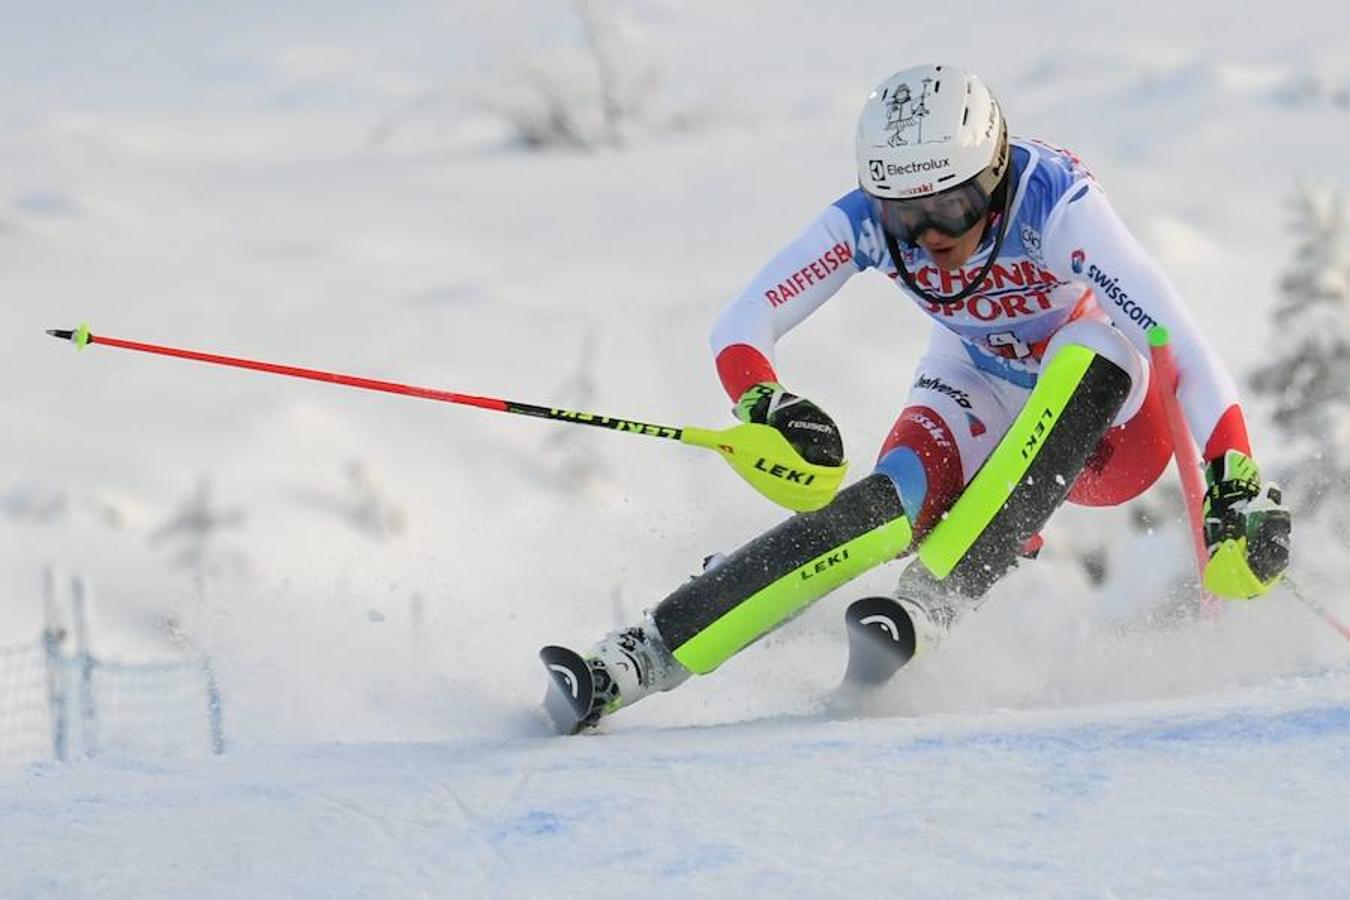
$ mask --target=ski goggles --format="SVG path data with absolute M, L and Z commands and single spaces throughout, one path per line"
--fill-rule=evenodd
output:
M 985 179 L 975 178 L 962 184 L 937 193 L 910 198 L 896 199 L 872 197 L 877 215 L 886 231 L 905 244 L 915 245 L 920 234 L 931 228 L 949 237 L 958 237 L 971 229 L 987 215 L 991 204 L 991 195 L 979 182 Z

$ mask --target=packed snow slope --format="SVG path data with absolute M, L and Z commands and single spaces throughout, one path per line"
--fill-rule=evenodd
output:
M 69 768 L 41 767 L 5 783 L 6 866 L 0 868 L 0 896 L 361 898 L 595 896 L 705 897 L 1178 896 L 1333 896 L 1347 876 L 1344 780 L 1331 777 L 1350 763 L 1350 718 L 1344 674 L 1289 680 L 1223 696 L 1057 712 L 844 721 L 802 717 L 706 728 L 638 728 L 596 738 L 489 738 L 420 744 L 252 748 L 204 763 L 112 757 Z
M 0 313 L 0 646 L 36 639 L 42 620 L 39 573 L 46 564 L 91 580 L 94 652 L 119 659 L 167 659 L 185 642 L 213 654 L 225 694 L 228 756 L 170 761 L 115 754 L 65 765 L 0 761 L 0 896 L 516 896 L 593 888 L 647 894 L 1120 894 L 1328 895 L 1347 881 L 1347 644 L 1286 594 L 1226 609 L 1217 621 L 1180 621 L 1167 612 L 1189 548 L 1176 521 L 1136 533 L 1122 511 L 1065 510 L 1049 527 L 1043 559 L 1013 575 L 943 652 L 913 667 L 861 719 L 821 715 L 822 700 L 842 672 L 842 607 L 891 584 L 894 566 L 869 574 L 707 677 L 616 717 L 603 737 L 564 741 L 539 736 L 537 646 L 586 643 L 663 598 L 711 551 L 731 548 L 782 518 L 710 454 L 650 440 L 97 348 L 76 355 L 41 332 L 88 321 L 97 333 L 679 425 L 730 424 L 705 343 L 716 312 L 812 215 L 853 186 L 853 122 L 867 90 L 896 68 L 934 58 L 968 65 L 994 85 L 1016 132 L 1071 147 L 1090 164 L 1125 219 L 1176 281 L 1240 381 L 1279 333 L 1266 316 L 1290 248 L 1283 205 L 1297 177 L 1343 185 L 1350 148 L 1350 10 L 1342 3 L 1293 2 L 1234 15 L 1231 3 L 1114 3 L 926 4 L 635 0 L 611 4 L 627 70 L 650 90 L 623 149 L 534 153 L 520 147 L 503 112 L 538 99 L 541 84 L 581 90 L 590 69 L 573 9 L 563 3 L 132 3 L 0 4 L 0 266 L 6 286 Z M 839 420 L 856 476 L 865 473 L 905 394 L 928 323 L 882 279 L 863 277 L 780 345 L 780 374 Z M 1297 553 L 1323 565 L 1310 590 L 1346 619 L 1344 549 L 1296 527 Z M 180 514 L 195 495 L 221 526 L 195 541 Z M 1281 444 L 1255 407 L 1257 456 L 1277 470 Z M 1109 579 L 1095 587 L 1079 559 L 1101 548 Z

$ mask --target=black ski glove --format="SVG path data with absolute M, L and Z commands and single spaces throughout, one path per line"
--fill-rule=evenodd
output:
M 736 416 L 743 422 L 769 425 L 779 431 L 807 462 L 818 465 L 838 466 L 844 463 L 843 445 L 837 426 L 827 414 L 811 401 L 788 392 L 776 382 L 760 382 L 747 389 L 740 398 L 735 409 Z
M 1283 506 L 1279 488 L 1272 484 L 1263 485 L 1256 463 L 1240 451 L 1231 450 L 1205 467 L 1207 487 L 1203 507 L 1205 541 L 1211 557 L 1204 574 L 1204 585 L 1214 594 L 1231 599 L 1245 599 L 1263 595 L 1283 574 L 1289 563 L 1291 523 L 1289 513 Z

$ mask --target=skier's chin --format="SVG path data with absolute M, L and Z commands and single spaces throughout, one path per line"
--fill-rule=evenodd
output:
M 934 229 L 928 229 L 919 236 L 919 243 L 936 266 L 944 270 L 959 270 L 975 255 L 985 226 L 981 221 L 960 235 L 950 235 Z
M 958 270 L 969 260 L 972 254 L 963 251 L 960 247 L 954 247 L 943 249 L 928 249 L 928 255 L 939 268 L 945 270 Z

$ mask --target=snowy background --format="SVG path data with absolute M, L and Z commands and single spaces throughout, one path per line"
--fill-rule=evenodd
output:
M 229 755 L 170 759 L 122 751 L 64 765 L 0 760 L 0 896 L 516 896 L 591 888 L 656 895 L 873 893 L 1137 896 L 1209 893 L 1327 896 L 1350 878 L 1350 646 L 1286 594 L 1227 608 L 1217 621 L 1175 620 L 1189 549 L 1163 489 L 1148 498 L 1149 531 L 1126 511 L 1067 510 L 1051 525 L 1042 562 L 1017 572 L 945 650 L 897 680 L 867 720 L 831 721 L 820 704 L 843 670 L 842 607 L 891 583 L 895 571 L 872 572 L 722 668 L 615 718 L 604 736 L 561 742 L 540 732 L 538 645 L 585 645 L 670 592 L 711 551 L 733 547 L 783 517 L 709 453 L 632 437 L 91 347 L 79 356 L 41 332 L 86 321 L 99 333 L 678 425 L 730 424 L 705 341 L 718 309 L 821 208 L 854 185 L 852 131 L 865 93 L 894 69 L 929 59 L 966 64 L 990 81 L 1017 132 L 1074 148 L 1187 297 L 1240 381 L 1262 362 L 1282 325 L 1269 317 L 1294 249 L 1287 206 L 1298 179 L 1344 190 L 1350 149 L 1350 8 L 1298 1 L 1236 15 L 1230 3 L 987 4 L 618 2 L 182 4 L 0 2 L 0 335 L 0 646 L 35 640 L 43 626 L 42 569 L 89 579 L 93 651 L 114 660 L 174 660 L 186 646 L 212 654 L 223 689 Z M 863 277 L 779 346 L 782 377 L 835 415 L 860 476 L 898 412 L 928 324 L 881 279 Z M 1347 619 L 1344 542 L 1294 525 L 1308 588 Z M 1272 473 L 1293 461 L 1256 401 L 1251 414 L 1257 456 Z M 587 34 L 600 37 L 619 123 L 606 129 Z M 576 146 L 530 149 L 550 108 L 579 112 L 561 131 Z M 1097 586 L 1083 559 L 1107 570 Z

